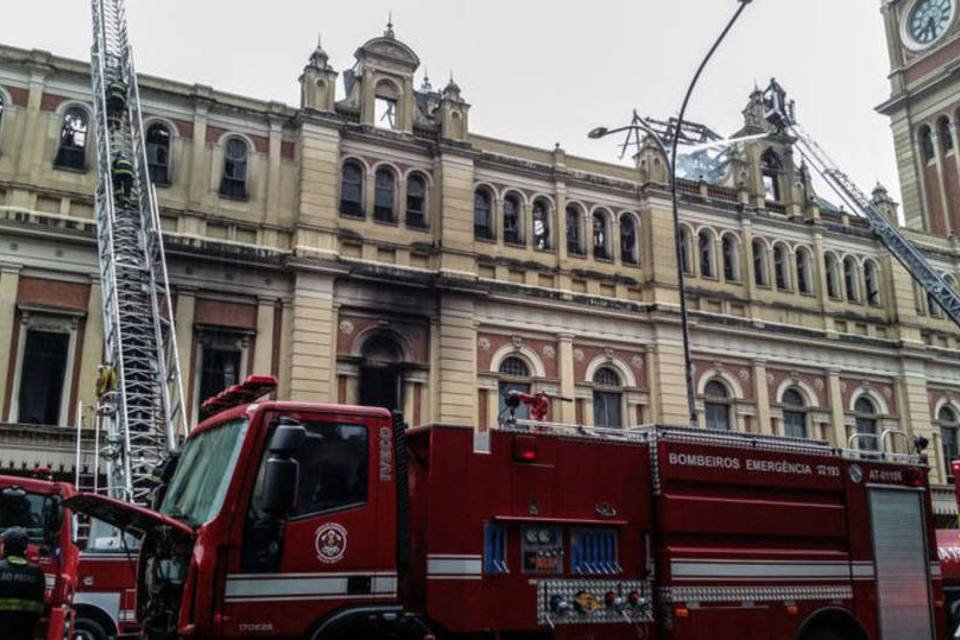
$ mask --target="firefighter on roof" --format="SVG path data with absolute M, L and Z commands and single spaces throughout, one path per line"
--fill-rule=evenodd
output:
M 45 589 L 45 578 L 41 569 L 28 561 L 25 557 L 29 540 L 26 530 L 21 527 L 11 527 L 2 534 L 3 558 L 0 562 L 0 628 L 5 632 L 3 637 L 12 640 L 32 640 L 37 622 L 43 612 Z

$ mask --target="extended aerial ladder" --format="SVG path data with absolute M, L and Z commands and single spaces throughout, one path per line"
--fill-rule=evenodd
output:
M 774 79 L 763 94 L 766 120 L 781 130 L 796 139 L 796 148 L 807 163 L 824 179 L 851 210 L 865 219 L 884 245 L 899 261 L 928 294 L 950 317 L 954 322 L 960 325 L 960 296 L 932 266 L 920 252 L 900 231 L 897 226 L 886 218 L 873 203 L 830 158 L 814 139 L 810 137 L 796 121 L 792 104 L 787 104 L 785 91 Z
M 138 86 L 128 39 L 124 0 L 92 0 L 93 34 L 91 75 L 97 146 L 98 183 L 95 196 L 104 327 L 104 360 L 98 382 L 98 417 L 107 435 L 107 444 L 101 451 L 106 461 L 107 491 L 112 497 L 146 505 L 156 484 L 152 473 L 186 434 L 182 387 L 173 320 L 172 303 L 155 194 L 150 180 Z

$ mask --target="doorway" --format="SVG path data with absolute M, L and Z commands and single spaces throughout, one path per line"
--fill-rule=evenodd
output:
M 388 336 L 381 334 L 370 338 L 361 349 L 362 361 L 360 367 L 358 400 L 360 405 L 382 407 L 389 410 L 402 409 L 402 352 L 395 340 Z

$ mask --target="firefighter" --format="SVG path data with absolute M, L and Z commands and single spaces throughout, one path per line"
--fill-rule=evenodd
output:
M 109 119 L 118 123 L 122 112 L 126 105 L 127 93 L 127 87 L 122 81 L 114 80 L 109 82 L 106 88 L 106 105 L 107 115 Z
M 130 202 L 134 181 L 134 171 L 132 163 L 122 154 L 118 154 L 112 166 L 112 175 L 115 198 L 119 201 L 127 204 Z
M 36 565 L 30 563 L 25 557 L 29 540 L 26 530 L 21 527 L 12 527 L 3 532 L 3 558 L 0 562 L 0 628 L 6 632 L 3 637 L 12 640 L 33 640 L 36 625 L 43 611 L 45 591 L 45 579 L 42 570 Z

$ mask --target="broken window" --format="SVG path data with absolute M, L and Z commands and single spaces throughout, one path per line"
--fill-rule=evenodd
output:
M 397 123 L 397 100 L 390 98 L 377 96 L 375 100 L 375 126 L 380 128 L 391 129 L 396 129 Z
M 499 415 L 507 416 L 506 398 L 510 391 L 516 391 L 529 394 L 531 390 L 529 365 L 518 356 L 509 356 L 503 360 L 498 370 L 500 380 L 498 385 L 499 397 Z M 521 403 L 516 409 L 515 416 L 519 419 L 529 419 L 529 406 Z
M 363 217 L 363 170 L 359 164 L 351 160 L 343 164 L 342 170 L 340 196 L 340 213 L 347 216 Z
M 869 260 L 865 264 L 865 274 L 866 296 L 868 305 L 877 306 L 880 304 L 880 293 L 878 269 L 876 263 Z
M 26 424 L 49 425 L 59 425 L 61 420 L 61 409 L 63 405 L 64 384 L 67 374 L 70 334 L 45 330 L 31 329 L 27 328 L 24 335 L 19 388 L 17 421 Z
M 571 255 L 582 256 L 585 252 L 583 245 L 581 230 L 581 225 L 582 215 L 580 209 L 574 205 L 568 205 L 566 209 L 567 252 Z
M 163 123 L 155 123 L 149 126 L 146 133 L 146 148 L 149 176 L 153 184 L 162 186 L 171 184 L 169 172 L 171 135 L 170 131 Z
M 922 156 L 925 162 L 929 162 L 933 161 L 935 157 L 935 148 L 933 138 L 933 134 L 930 128 L 925 126 L 920 129 L 919 134 L 920 143 Z
M 937 127 L 937 133 L 941 146 L 941 150 L 945 154 L 953 149 L 953 138 L 950 125 L 949 118 L 944 116 L 938 120 Z
M 712 233 L 702 229 L 698 236 L 698 244 L 700 260 L 700 275 L 709 278 L 716 277 L 714 258 L 714 246 Z
M 494 237 L 492 222 L 492 199 L 489 192 L 485 189 L 476 189 L 474 196 L 474 228 L 475 238 L 484 239 L 493 239 Z
M 735 238 L 729 234 L 725 234 L 722 239 L 722 251 L 724 279 L 727 281 L 739 281 L 739 273 L 738 244 Z
M 521 245 L 524 243 L 522 227 L 521 205 L 519 199 L 513 195 L 509 195 L 504 198 L 503 205 L 503 239 L 505 243 Z
M 636 225 L 633 218 L 630 214 L 623 214 L 620 219 L 621 260 L 625 264 L 637 264 L 638 260 L 637 251 L 637 238 Z
M 812 293 L 812 286 L 810 270 L 810 254 L 805 248 L 799 248 L 796 253 L 796 263 L 798 286 L 801 293 L 807 294 Z
M 780 177 L 782 170 L 782 163 L 777 155 L 772 151 L 767 151 L 762 158 L 762 177 L 765 200 L 778 202 L 781 200 L 780 181 Z
M 225 147 L 223 171 L 220 188 L 220 194 L 227 197 L 238 198 L 247 198 L 247 164 L 248 148 L 246 142 L 240 138 L 234 137 L 228 140 Z
M 872 401 L 865 397 L 860 397 L 856 402 L 854 406 L 856 432 L 867 437 L 859 439 L 859 448 L 863 449 L 874 450 L 878 449 L 878 444 L 877 439 L 869 436 L 876 435 L 877 423 L 875 406 Z
M 755 284 L 759 286 L 769 286 L 767 253 L 765 244 L 760 239 L 754 239 L 752 243 L 752 248 L 754 267 L 754 276 Z
M 543 250 L 547 250 L 551 249 L 550 234 L 549 205 L 541 199 L 534 202 L 532 210 L 533 234 L 533 242 L 536 249 Z
M 375 178 L 374 219 L 383 222 L 396 222 L 395 207 L 395 188 L 396 182 L 394 174 L 389 168 L 381 167 L 376 171 Z
M 411 227 L 424 228 L 427 226 L 426 219 L 426 183 L 424 178 L 418 174 L 411 174 L 407 181 L 406 200 L 406 224 Z
M 200 372 L 196 397 L 198 407 L 207 399 L 229 387 L 240 382 L 244 376 L 247 346 L 246 336 L 228 331 L 214 331 L 206 330 L 198 336 L 198 362 L 197 367 Z
M 779 244 L 774 247 L 774 265 L 776 288 L 781 291 L 789 289 L 788 253 L 786 248 L 783 244 Z
M 602 210 L 594 211 L 593 218 L 593 245 L 594 257 L 600 259 L 610 259 L 610 254 L 608 245 L 609 227 L 609 217 L 606 211 Z
M 60 168 L 86 170 L 85 153 L 85 148 L 88 130 L 88 116 L 86 110 L 80 107 L 71 107 L 65 113 L 60 133 L 59 145 L 54 165 Z
M 825 263 L 826 273 L 827 293 L 830 298 L 841 299 L 840 291 L 839 266 L 836 257 L 832 255 L 826 255 L 824 259 Z
M 848 256 L 843 263 L 844 277 L 846 292 L 846 299 L 851 302 L 860 302 L 859 279 L 859 268 L 856 262 L 853 258 Z

